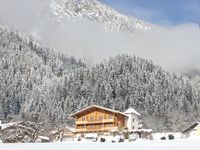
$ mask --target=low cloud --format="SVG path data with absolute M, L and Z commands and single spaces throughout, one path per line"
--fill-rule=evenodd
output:
M 150 31 L 144 32 L 137 32 L 133 34 L 118 32 L 106 31 L 104 27 L 101 24 L 88 22 L 84 20 L 66 20 L 62 25 L 57 23 L 51 15 L 51 12 L 47 4 L 50 1 L 46 0 L 42 1 L 47 3 L 41 3 L 41 0 L 34 0 L 34 6 L 31 1 L 27 4 L 27 0 L 19 0 L 22 2 L 15 5 L 6 7 L 6 2 L 8 6 L 9 0 L 0 0 L 0 14 L 1 21 L 18 28 L 24 32 L 28 32 L 40 39 L 45 44 L 56 48 L 70 55 L 75 55 L 76 57 L 89 58 L 95 62 L 99 62 L 106 58 L 120 54 L 127 53 L 132 55 L 135 54 L 143 58 L 152 59 L 157 64 L 169 70 L 181 69 L 187 66 L 195 64 L 200 64 L 200 30 L 198 25 L 194 24 L 187 24 L 170 27 L 156 27 Z M 30 6 L 26 9 L 21 9 L 27 6 L 26 5 Z M 16 11 L 21 8 L 20 14 Z M 17 16 L 22 19 L 13 18 Z M 42 7 L 42 14 L 40 12 Z
M 89 23 L 85 21 L 76 20 L 75 22 L 67 21 L 64 26 L 57 27 L 57 25 L 48 23 L 48 28 L 46 27 L 43 31 L 39 33 L 41 38 L 43 42 L 71 55 L 74 55 L 78 57 L 90 58 L 94 60 L 94 62 L 99 62 L 106 58 L 120 54 L 125 53 L 131 54 L 131 55 L 135 54 L 141 57 L 153 60 L 156 64 L 160 65 L 166 69 L 181 69 L 189 66 L 195 64 L 200 64 L 200 42 L 199 44 L 200 36 L 200 30 L 197 25 L 193 24 L 187 24 L 168 28 L 164 27 L 156 27 L 156 28 L 146 32 L 137 32 L 133 34 L 118 32 L 105 31 L 104 27 L 102 25 L 95 23 Z

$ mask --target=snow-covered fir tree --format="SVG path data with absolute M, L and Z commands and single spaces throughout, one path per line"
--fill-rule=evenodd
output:
M 150 61 L 134 56 L 130 56 L 125 54 L 116 56 L 98 64 L 92 66 L 87 66 L 80 60 L 55 51 L 55 50 L 42 46 L 30 37 L 23 34 L 15 30 L 2 25 L 0 28 L 0 120 L 9 120 L 15 118 L 19 118 L 23 120 L 29 120 L 37 122 L 44 121 L 46 126 L 57 126 L 67 121 L 66 118 L 67 115 L 91 104 L 95 104 L 122 111 L 130 107 L 134 107 L 142 114 L 144 122 L 151 128 L 157 131 L 169 130 L 174 131 L 182 129 L 192 121 L 199 120 L 200 106 L 200 77 L 196 76 L 192 78 L 185 79 L 183 76 L 168 72 L 164 70 Z

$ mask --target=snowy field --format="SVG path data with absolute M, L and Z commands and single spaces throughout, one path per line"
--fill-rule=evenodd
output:
M 0 150 L 67 150 L 116 150 L 152 150 L 180 150 L 200 149 L 200 139 L 180 139 L 178 140 L 168 141 L 170 140 L 164 141 L 157 140 L 151 141 L 137 141 L 133 142 L 115 143 L 99 143 L 87 142 L 89 143 L 83 142 L 72 142 L 54 143 L 49 143 L 45 144 L 41 143 L 31 144 L 0 144 Z

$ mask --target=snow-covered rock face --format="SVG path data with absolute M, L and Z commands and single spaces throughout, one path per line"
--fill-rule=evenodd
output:
M 66 19 L 69 18 L 79 18 L 97 22 L 102 24 L 104 25 L 106 29 L 110 29 L 114 31 L 125 31 L 129 32 L 142 31 L 150 30 L 153 26 L 149 24 L 137 19 L 123 15 L 119 13 L 111 8 L 101 3 L 96 0 L 51 0 L 51 7 L 53 15 L 55 15 L 57 20 L 61 23 Z

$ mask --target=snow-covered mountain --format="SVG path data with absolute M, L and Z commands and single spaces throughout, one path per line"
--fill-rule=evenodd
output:
M 125 31 L 133 33 L 133 32 L 138 31 L 144 31 L 148 30 L 152 28 L 152 25 L 150 24 L 135 18 L 120 14 L 120 13 L 106 5 L 96 0 L 51 0 L 51 7 L 53 16 L 61 23 L 66 19 L 71 18 L 79 18 L 97 22 L 102 24 L 107 28 L 105 29 L 110 29 L 114 31 Z

